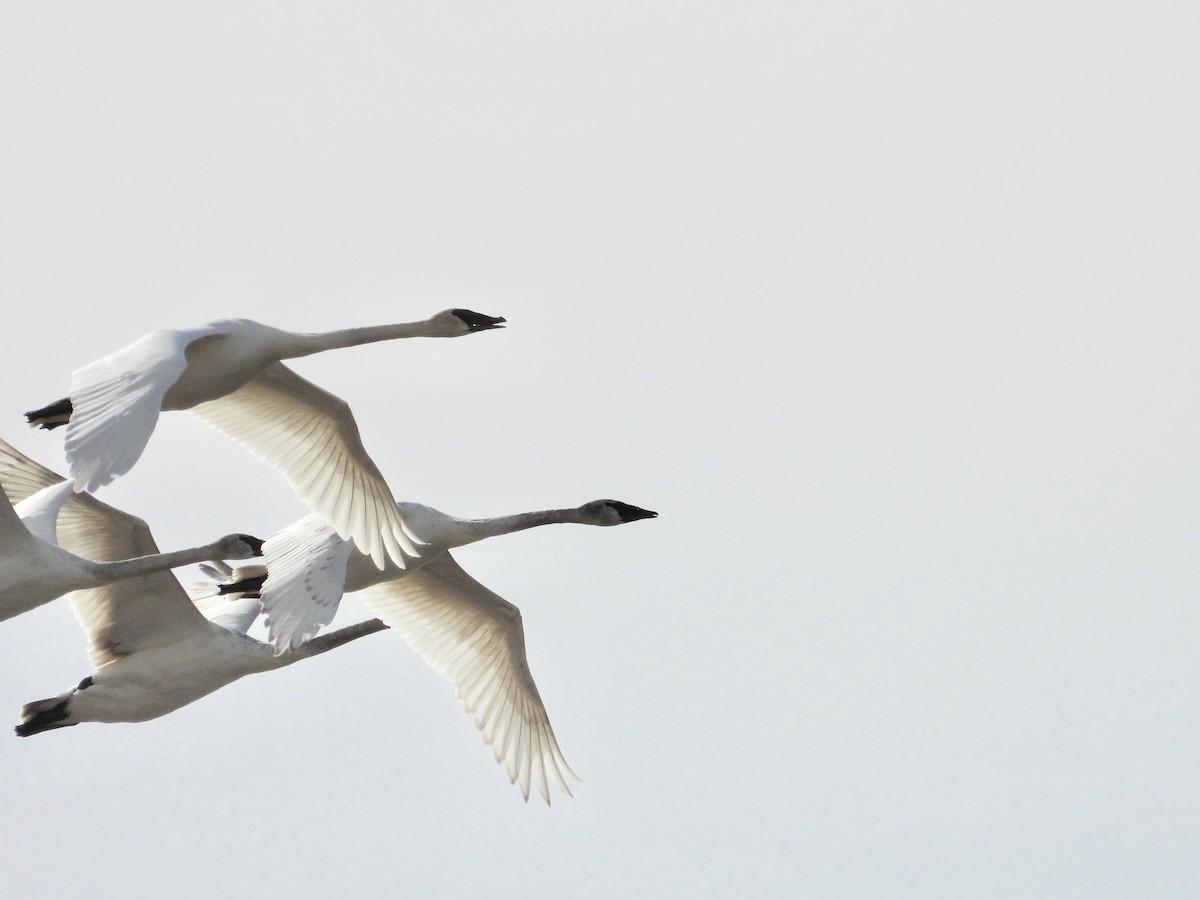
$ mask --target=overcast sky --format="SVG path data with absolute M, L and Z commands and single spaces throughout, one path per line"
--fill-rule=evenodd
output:
M 508 317 L 510 328 L 455 340 L 378 344 L 299 361 L 296 370 L 347 400 L 396 495 L 463 516 L 497 515 L 611 497 L 660 511 L 661 518 L 612 529 L 555 526 L 497 539 L 456 554 L 468 572 L 523 609 L 530 662 L 566 758 L 583 779 L 574 798 L 524 805 L 442 680 L 387 632 L 282 671 L 250 677 L 156 722 L 67 728 L 24 740 L 0 735 L 0 819 L 4 891 L 24 897 L 493 897 L 1139 898 L 1200 896 L 1200 567 L 1197 563 L 1200 232 L 1199 14 L 1194 4 L 991 3 L 238 3 L 4 3 L 0 9 L 0 297 L 7 320 L 0 386 L 0 437 L 62 472 L 62 434 L 27 430 L 20 413 L 65 396 L 72 370 L 150 331 L 235 315 L 302 332 L 419 319 L 453 305 Z M 162 549 L 193 546 L 234 530 L 269 536 L 306 512 L 276 473 L 194 418 L 165 415 L 140 464 L 99 496 L 150 521 Z M 0 626 L 0 722 L 16 723 L 20 704 L 62 692 L 90 672 L 81 631 L 60 601 Z M 348 598 L 338 624 L 368 616 Z

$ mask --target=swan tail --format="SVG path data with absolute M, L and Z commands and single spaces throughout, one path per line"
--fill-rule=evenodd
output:
M 28 424 L 32 427 L 38 427 L 49 430 L 68 423 L 73 411 L 73 406 L 69 397 L 41 408 L 25 413 Z
M 243 597 L 257 599 L 261 598 L 261 590 L 267 578 L 266 574 L 220 583 L 216 587 L 217 595 L 238 594 Z
M 68 705 L 70 697 L 67 695 L 28 703 L 23 706 L 21 712 L 21 723 L 14 727 L 15 732 L 18 736 L 25 737 L 57 728 L 71 726 L 78 723 L 64 721 L 69 715 Z

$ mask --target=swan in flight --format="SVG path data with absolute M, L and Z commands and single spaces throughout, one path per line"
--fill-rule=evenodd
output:
M 453 308 L 420 322 L 354 328 L 314 334 L 289 332 L 244 319 L 216 321 L 190 329 L 156 331 L 72 373 L 69 397 L 25 414 L 30 425 L 49 429 L 66 424 L 65 450 L 75 491 L 94 491 L 129 471 L 143 452 L 161 411 L 189 410 L 279 470 L 310 509 L 332 525 L 339 535 L 349 538 L 381 568 L 386 556 L 399 566 L 418 554 L 383 475 L 367 453 L 348 404 L 289 370 L 281 361 L 339 348 L 412 337 L 454 337 L 502 327 L 506 319 Z
M 146 527 L 138 518 L 117 512 L 86 495 L 74 497 L 73 485 L 0 440 L 0 545 L 0 620 L 7 619 L 42 605 L 68 592 L 108 584 L 128 577 L 158 572 L 211 559 L 243 559 L 260 555 L 263 541 L 245 534 L 232 534 L 205 546 L 161 554 L 154 549 L 121 555 L 99 556 L 95 542 L 79 541 L 77 555 L 58 545 L 57 529 L 86 514 L 95 518 L 97 530 Z
M 72 593 L 70 603 L 88 638 L 88 653 L 95 670 L 75 687 L 55 697 L 24 704 L 15 733 L 23 737 L 84 722 L 141 722 L 168 714 L 249 674 L 277 669 L 330 650 L 388 627 L 377 619 L 355 624 L 312 640 L 298 650 L 276 655 L 273 645 L 249 637 L 246 632 L 260 612 L 260 603 L 254 591 L 228 597 L 215 595 L 192 601 L 172 573 L 160 572 Z M 65 543 L 93 547 L 107 554 L 154 553 L 154 542 L 145 524 L 88 497 L 82 514 L 61 529 Z M 241 578 L 241 570 L 233 570 L 230 577 Z M 123 519 L 115 528 L 113 516 Z
M 486 538 L 549 524 L 568 523 L 609 526 L 655 517 L 657 513 L 615 500 L 595 500 L 576 508 L 539 511 L 485 519 L 459 519 L 418 503 L 398 503 L 406 522 L 424 545 L 421 557 L 402 569 L 390 563 L 381 571 L 316 515 L 299 520 L 264 543 L 266 573 L 220 586 L 226 591 L 260 590 L 269 633 L 279 653 L 300 652 L 321 626 L 331 622 L 343 593 L 360 591 L 367 608 L 406 640 L 423 659 L 452 683 L 459 699 L 510 778 L 528 799 L 531 781 L 549 804 L 548 779 L 570 796 L 565 776 L 576 777 L 563 758 L 527 663 L 520 610 L 466 574 L 448 551 Z

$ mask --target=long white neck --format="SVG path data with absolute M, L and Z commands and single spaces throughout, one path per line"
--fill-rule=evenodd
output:
M 174 568 L 208 561 L 223 556 L 222 542 L 215 542 L 205 546 L 114 561 L 87 561 L 89 571 L 93 573 L 101 584 L 124 578 L 152 574 Z
M 433 337 L 450 336 L 436 326 L 433 318 L 417 322 L 360 327 L 317 333 L 302 333 L 290 335 L 291 346 L 283 358 L 296 358 L 330 350 L 356 346 L 377 342 L 417 337 Z
M 304 642 L 298 649 L 275 653 L 268 665 L 272 668 L 282 667 L 306 658 L 324 653 L 357 639 L 390 628 L 377 618 L 350 625 Z
M 450 547 L 462 546 L 490 537 L 512 533 L 549 524 L 571 523 L 588 524 L 580 508 L 535 511 L 484 519 L 454 519 L 453 538 L 446 543 Z

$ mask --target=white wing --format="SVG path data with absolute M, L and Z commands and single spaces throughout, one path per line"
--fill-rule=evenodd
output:
M 63 481 L 62 476 L 34 461 L 4 441 L 0 439 L 0 479 L 3 483 L 3 490 L 13 504 L 17 504 L 46 487 Z
M 519 782 L 523 796 L 528 798 L 531 781 L 549 804 L 548 778 L 570 796 L 566 775 L 578 780 L 563 758 L 527 663 L 520 610 L 471 578 L 446 552 L 417 571 L 359 592 L 368 608 L 399 634 L 436 670 L 451 682 L 461 703 L 474 720 L 498 762 L 505 764 L 511 782 Z
M 382 569 L 386 554 L 403 569 L 406 557 L 418 557 L 413 538 L 403 523 L 397 504 L 379 469 L 366 452 L 348 404 L 297 375 L 280 363 L 274 363 L 244 386 L 224 397 L 195 406 L 191 411 L 279 470 L 310 509 L 332 525 L 342 539 L 350 539 Z
M 17 547 L 16 541 L 28 541 L 29 530 L 21 520 L 13 506 L 7 491 L 0 491 L 0 545 L 7 547 Z M 4 474 L 0 474 L 0 481 L 4 479 Z
M 0 487 L 4 488 L 0 494 L 0 537 L 3 546 L 17 546 L 13 542 L 29 540 L 30 527 L 28 522 L 24 522 L 22 512 L 14 508 L 14 504 L 22 504 L 39 491 L 62 480 L 47 468 L 33 461 L 4 440 L 0 440 Z M 50 542 L 54 542 L 52 525 Z M 39 538 L 47 539 L 41 533 Z
M 210 596 L 192 600 L 200 613 L 209 621 L 224 628 L 243 634 L 247 632 L 261 612 L 261 604 L 259 600 L 251 597 L 240 596 L 234 599 L 224 595 L 210 595 Z
M 354 544 L 338 535 L 320 516 L 311 515 L 288 527 L 266 541 L 263 546 L 263 556 L 269 574 L 261 592 L 268 631 L 277 653 L 296 649 L 334 618 L 343 593 L 348 559 L 355 550 Z
M 56 533 L 57 520 L 63 505 L 74 493 L 73 484 L 63 481 L 44 488 L 17 504 L 15 510 L 25 526 L 34 536 L 51 545 L 58 545 Z
M 8 541 L 26 539 L 28 531 L 49 544 L 57 544 L 55 530 L 58 513 L 71 492 L 70 486 L 57 474 L 27 457 L 0 439 L 0 481 L 4 495 L 0 502 L 0 533 L 5 534 Z
M 166 645 L 210 629 L 209 623 L 192 603 L 170 571 L 124 579 L 106 586 L 72 592 L 70 598 L 71 606 L 88 636 L 88 654 L 94 666 L 100 667 L 122 656 L 139 650 Z M 72 553 L 89 559 L 109 561 L 159 553 L 146 523 L 141 519 L 114 509 L 86 494 L 79 494 L 64 506 L 58 521 L 59 545 Z
M 73 410 L 67 425 L 64 446 L 72 479 L 79 491 L 93 491 L 129 471 L 141 455 L 156 425 L 164 395 L 186 369 L 185 348 L 197 338 L 229 329 L 229 322 L 217 322 L 191 329 L 156 331 L 76 371 L 71 378 L 70 397 Z

